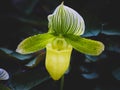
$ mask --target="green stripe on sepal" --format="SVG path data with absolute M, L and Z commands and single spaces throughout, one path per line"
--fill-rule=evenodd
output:
M 73 48 L 84 54 L 86 54 L 96 56 L 101 54 L 104 49 L 104 44 L 102 42 L 89 39 L 78 37 L 80 36 L 76 36 L 71 34 L 69 35 L 67 35 L 65 36 L 65 40 L 73 46 Z
M 79 15 L 76 11 L 71 8 L 67 6 L 63 5 L 63 3 L 57 7 L 53 13 L 54 14 L 52 14 L 48 16 L 49 26 L 49 31 L 52 32 L 59 34 L 67 34 L 82 35 L 84 33 L 85 27 L 84 21 L 82 17 L 82 16 Z
M 29 54 L 37 51 L 42 49 L 46 47 L 46 43 L 47 44 L 53 40 L 54 38 L 54 36 L 52 34 L 48 33 L 43 33 L 45 34 L 40 34 L 29 37 L 23 40 L 18 46 L 16 50 L 16 52 L 23 54 Z

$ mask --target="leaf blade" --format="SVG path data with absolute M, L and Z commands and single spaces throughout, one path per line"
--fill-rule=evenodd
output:
M 49 79 L 50 79 L 49 75 L 48 74 L 45 70 L 41 69 L 42 68 L 44 67 L 41 67 L 40 69 L 29 70 L 29 71 L 17 73 L 12 76 L 12 78 L 10 78 L 9 83 L 10 81 L 9 87 L 10 85 L 11 90 L 30 90 L 34 87 L 44 82 Z
M 10 88 L 2 84 L 0 84 L 0 90 L 10 90 Z

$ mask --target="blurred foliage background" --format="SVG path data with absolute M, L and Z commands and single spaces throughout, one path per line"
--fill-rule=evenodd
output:
M 61 0 L 7 0 L 2 0 L 0 3 L 0 68 L 4 69 L 9 73 L 10 77 L 8 80 L 0 80 L 0 90 L 59 90 L 60 86 L 60 81 L 53 81 L 49 76 L 44 66 L 45 50 L 40 51 L 33 54 L 26 55 L 22 55 L 15 52 L 15 50 L 20 42 L 27 37 L 35 34 L 47 32 L 48 28 L 48 23 L 47 16 L 52 13 L 57 6 L 63 1 Z M 70 88 L 74 89 L 89 90 L 104 90 L 120 90 L 120 86 L 118 82 L 120 79 L 120 39 L 120 17 L 119 10 L 120 6 L 118 0 L 64 0 L 64 4 L 72 8 L 82 15 L 85 21 L 86 29 L 85 34 L 81 36 L 84 37 L 89 38 L 101 41 L 105 44 L 105 51 L 99 56 L 95 57 L 82 54 L 78 53 L 78 52 L 73 50 L 71 61 L 70 69 L 66 73 L 65 75 L 64 90 L 69 90 Z

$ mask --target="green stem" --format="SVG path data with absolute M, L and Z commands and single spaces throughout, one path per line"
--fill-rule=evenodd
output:
M 60 90 L 63 90 L 64 82 L 64 74 L 61 79 L 60 88 Z

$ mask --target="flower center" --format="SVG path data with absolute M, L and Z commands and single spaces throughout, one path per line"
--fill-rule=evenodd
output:
M 59 51 L 67 48 L 68 46 L 67 42 L 63 39 L 65 38 L 57 38 L 53 40 L 52 44 L 52 48 L 58 50 Z

